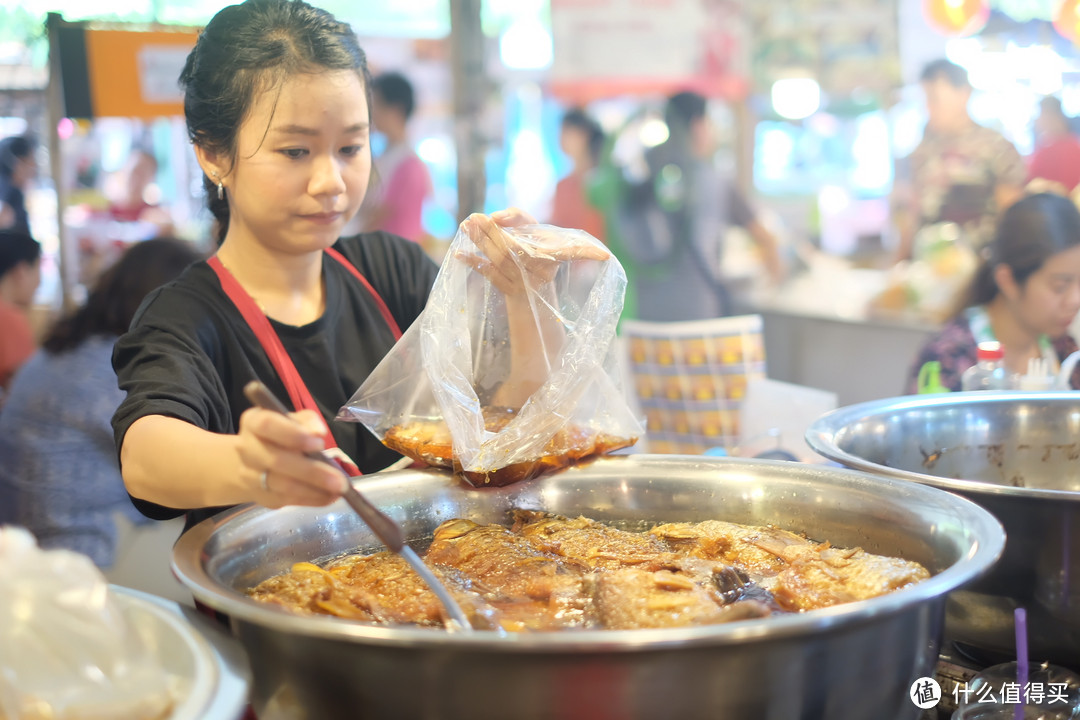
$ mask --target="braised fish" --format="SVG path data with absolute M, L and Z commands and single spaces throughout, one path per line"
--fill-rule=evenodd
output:
M 481 525 L 465 519 L 455 519 L 443 523 L 435 531 L 433 540 L 426 555 L 427 563 L 455 568 L 477 581 L 476 587 L 484 599 L 502 614 L 501 623 L 506 630 L 549 629 L 591 625 L 590 604 L 583 579 L 588 569 L 573 563 L 563 562 L 537 548 L 525 538 L 500 525 Z
M 303 614 L 324 614 L 365 621 L 377 621 L 376 617 L 366 610 L 366 593 L 363 589 L 350 587 L 325 569 L 311 563 L 304 562 L 294 564 L 289 573 L 267 579 L 250 591 L 249 596 L 257 601 L 275 605 Z
M 753 600 L 747 600 L 725 605 L 719 603 L 715 594 L 685 574 L 668 570 L 651 571 L 630 567 L 598 572 L 594 597 L 599 619 L 606 629 L 670 628 L 714 624 L 770 615 L 769 607 Z
M 867 553 L 860 548 L 848 549 L 835 548 L 827 543 L 817 543 L 790 532 L 768 527 L 745 526 L 719 521 L 706 521 L 699 523 L 680 523 L 657 526 L 650 532 L 666 540 L 678 551 L 696 557 L 723 560 L 746 572 L 749 577 L 771 593 L 781 608 L 790 611 L 802 611 L 875 597 L 901 588 L 929 577 L 929 572 L 918 563 Z
M 755 580 L 774 576 L 786 567 L 786 562 L 767 548 L 786 543 L 806 540 L 795 534 L 773 528 L 741 525 L 722 521 L 711 520 L 698 523 L 676 523 L 660 525 L 650 530 L 651 534 L 666 541 L 677 552 L 710 560 L 718 560 L 736 566 L 750 575 Z
M 834 548 L 825 543 L 789 546 L 782 551 L 782 556 L 789 564 L 777 577 L 771 591 L 780 606 L 792 611 L 810 610 L 880 596 L 903 588 L 928 578 L 930 574 L 923 566 L 906 560 L 867 553 L 860 548 L 848 549 Z
M 611 569 L 629 566 L 654 571 L 670 566 L 676 557 L 662 540 L 645 533 L 627 532 L 584 517 L 572 519 L 544 512 L 515 510 L 512 531 L 521 534 L 541 552 L 562 557 L 591 569 Z
M 746 526 L 720 521 L 663 524 L 644 532 L 629 532 L 583 517 L 569 518 L 542 512 L 517 510 L 512 528 L 453 518 L 437 528 L 425 559 L 451 590 L 477 629 L 499 629 L 516 632 L 593 628 L 627 629 L 699 626 L 815 609 L 875 597 L 926 579 L 930 573 L 917 563 L 819 543 L 777 528 Z M 298 562 L 289 573 L 266 580 L 249 592 L 252 598 L 300 613 L 333 615 L 369 622 L 442 626 L 441 606 L 427 587 L 398 555 L 385 552 L 339 558 L 324 567 Z

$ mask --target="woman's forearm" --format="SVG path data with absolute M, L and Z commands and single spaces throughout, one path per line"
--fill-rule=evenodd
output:
M 130 426 L 124 438 L 120 453 L 124 483 L 128 491 L 133 497 L 168 507 L 183 509 L 229 505 L 252 501 L 251 491 L 242 481 L 244 475 L 236 436 L 212 433 L 175 418 L 155 415 L 142 417 Z

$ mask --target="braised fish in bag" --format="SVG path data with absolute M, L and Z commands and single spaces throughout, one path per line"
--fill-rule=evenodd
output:
M 621 387 L 615 341 L 626 285 L 625 273 L 613 255 L 597 240 L 584 232 L 542 225 L 502 228 L 485 216 L 473 216 L 462 224 L 443 262 L 424 311 L 341 410 L 337 419 L 362 422 L 388 447 L 429 465 L 452 468 L 475 486 L 506 485 L 570 465 L 574 462 L 633 444 L 642 432 L 641 420 L 630 410 Z

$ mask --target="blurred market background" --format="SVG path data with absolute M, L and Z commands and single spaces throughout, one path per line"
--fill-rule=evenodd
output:
M 927 117 L 918 74 L 927 62 L 944 56 L 967 70 L 974 90 L 969 108 L 974 121 L 1001 132 L 1025 156 L 1035 148 L 1034 120 L 1043 96 L 1056 95 L 1067 115 L 1080 114 L 1078 0 L 590 0 L 418 0 L 390 3 L 323 0 L 318 3 L 355 27 L 374 71 L 397 70 L 413 81 L 418 99 L 410 139 L 432 175 L 434 190 L 422 214 L 428 250 L 437 258 L 466 213 L 516 205 L 549 219 L 555 183 L 571 169 L 559 145 L 560 120 L 569 108 L 584 107 L 612 138 L 603 160 L 616 166 L 667 137 L 661 114 L 666 94 L 688 88 L 708 95 L 723 164 L 780 241 L 789 269 L 781 287 L 765 285 L 749 243 L 729 242 L 724 266 L 744 308 L 764 314 L 770 376 L 837 392 L 842 403 L 893 394 L 915 347 L 941 319 L 941 308 L 917 301 L 918 278 L 899 278 L 889 259 L 896 242 L 889 201 L 898 164 L 918 144 Z M 40 174 L 28 198 L 32 228 L 45 250 L 38 304 L 45 316 L 80 300 L 94 275 L 123 245 L 156 235 L 161 223 L 121 220 L 100 211 L 132 188 L 165 212 L 173 233 L 208 246 L 211 226 L 197 166 L 184 129 L 174 80 L 201 24 L 227 3 L 214 0 L 4 0 L 0 8 L 0 137 L 31 131 L 40 138 Z M 872 348 L 885 383 L 873 385 L 874 359 L 867 363 L 866 377 L 834 374 L 836 359 L 818 349 L 846 347 Z M 140 169 L 136 154 L 149 152 L 156 166 Z M 116 70 L 124 64 L 140 68 L 136 80 Z

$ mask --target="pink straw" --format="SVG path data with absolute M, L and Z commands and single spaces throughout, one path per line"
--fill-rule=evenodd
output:
M 1026 685 L 1028 681 L 1029 673 L 1028 642 L 1026 627 L 1026 610 L 1020 606 L 1014 611 L 1015 627 L 1015 638 L 1017 653 L 1017 677 L 1020 693 L 1020 703 L 1014 708 L 1014 720 L 1022 720 L 1024 715 L 1024 706 L 1026 702 Z

